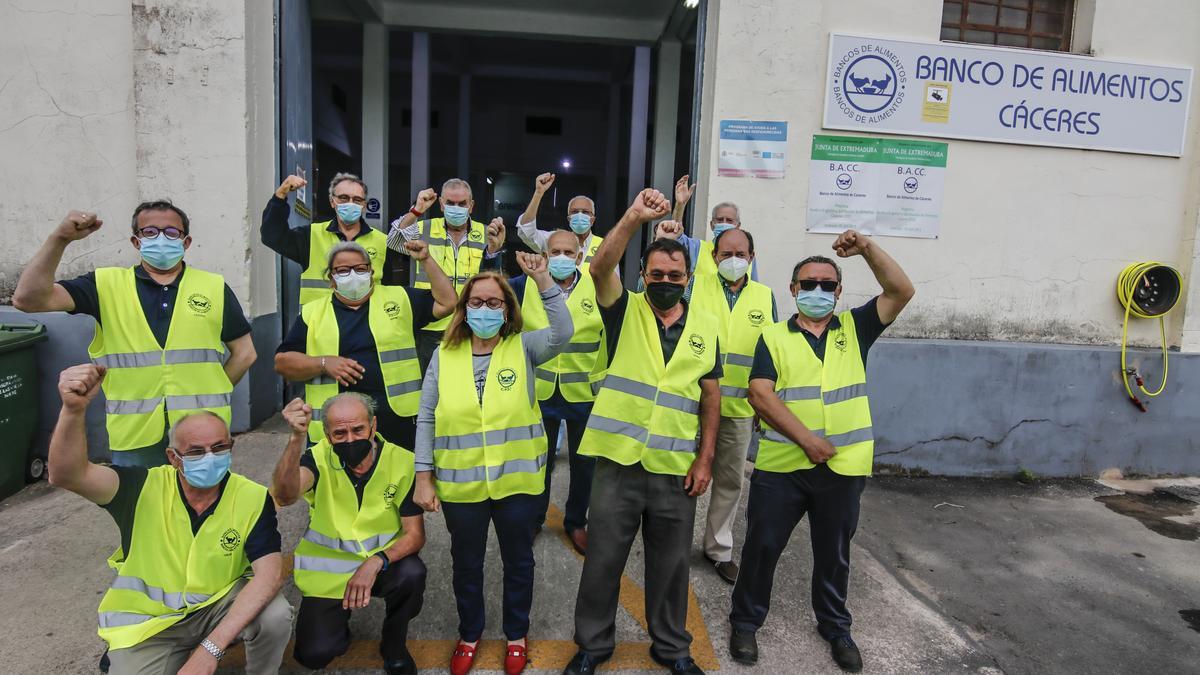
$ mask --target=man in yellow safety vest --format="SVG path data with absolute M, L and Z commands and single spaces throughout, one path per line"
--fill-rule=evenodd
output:
M 133 212 L 131 242 L 140 255 L 140 264 L 132 267 L 105 267 L 73 279 L 54 282 L 54 275 L 68 244 L 95 233 L 104 223 L 93 213 L 70 211 L 23 271 L 13 297 L 14 307 L 27 312 L 61 311 L 92 316 L 97 323 L 89 354 L 94 362 L 109 368 L 104 383 L 106 423 L 113 464 L 150 467 L 166 463 L 167 428 L 189 413 L 206 410 L 230 423 L 232 390 L 256 359 L 250 326 L 237 300 L 221 276 L 185 265 L 183 258 L 192 241 L 188 216 L 170 201 L 142 202 Z
M 207 411 L 191 413 L 175 422 L 170 432 L 169 465 L 151 468 L 132 466 L 107 466 L 88 462 L 84 416 L 109 370 L 104 365 L 84 364 L 66 369 L 60 376 L 59 389 L 63 404 L 49 448 L 48 466 L 50 484 L 76 493 L 107 510 L 119 528 L 121 545 L 108 561 L 117 574 L 98 606 L 99 635 L 108 643 L 109 672 L 115 675 L 150 672 L 215 672 L 227 648 L 238 640 L 246 642 L 246 672 L 263 675 L 277 672 L 291 631 L 292 609 L 280 593 L 282 564 L 281 545 L 273 502 L 265 487 L 229 470 L 234 443 L 222 418 Z
M 749 401 L 763 421 L 764 432 L 751 481 L 747 515 L 747 533 L 741 556 L 741 569 L 732 596 L 730 652 L 738 663 L 754 664 L 759 656 L 755 634 L 767 617 L 775 568 L 796 524 L 808 513 L 813 556 L 812 601 L 819 634 L 830 643 L 832 658 L 844 670 L 857 673 L 862 667 L 861 655 L 850 634 L 851 617 L 847 609 L 850 543 L 857 526 L 861 493 L 872 470 L 874 437 L 867 393 L 866 362 L 869 348 L 912 298 L 916 290 L 899 265 L 869 237 L 848 229 L 832 244 L 839 257 L 863 256 L 884 292 L 856 309 L 834 313 L 841 292 L 842 272 L 832 259 L 812 255 L 794 267 L 790 289 L 799 312 L 789 320 L 765 329 L 758 343 L 750 376 Z
M 416 666 L 406 647 L 408 624 L 421 610 L 427 569 L 418 554 L 425 541 L 422 509 L 413 503 L 414 457 L 411 451 L 388 442 L 377 433 L 374 398 L 348 391 L 327 399 L 322 406 L 323 440 L 304 452 L 313 407 L 296 398 L 282 412 L 291 429 L 288 445 L 276 466 L 270 490 L 282 507 L 292 504 L 302 496 L 309 506 L 309 525 L 294 554 L 294 580 L 302 596 L 297 622 L 294 658 L 306 668 L 322 669 L 351 645 L 349 622 L 352 610 L 367 608 L 372 596 L 385 598 L 385 612 L 379 649 L 388 675 L 416 675 Z

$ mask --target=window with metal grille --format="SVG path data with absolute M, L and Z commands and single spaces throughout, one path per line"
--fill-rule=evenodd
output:
M 943 3 L 941 39 L 993 45 L 1063 51 L 1070 51 L 1071 26 L 1074 10 L 1074 0 L 948 0 Z

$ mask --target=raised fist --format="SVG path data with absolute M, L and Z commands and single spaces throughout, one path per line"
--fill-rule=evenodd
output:
M 420 240 L 414 240 L 412 241 L 406 241 L 403 245 L 404 250 L 413 260 L 420 261 L 425 261 L 429 256 L 428 244 L 424 241 Z
M 95 213 L 71 210 L 55 229 L 54 234 L 59 237 L 69 242 L 83 239 L 92 234 L 102 226 L 102 220 L 98 219 Z
M 677 221 L 671 220 L 661 221 L 657 226 L 656 233 L 656 239 L 671 239 L 676 240 L 683 232 L 682 224 Z
M 544 194 L 553 184 L 555 180 L 555 175 L 551 173 L 542 173 L 535 180 L 535 194 L 540 195 Z
M 307 181 L 303 178 L 297 175 L 289 175 L 282 182 L 275 192 L 275 194 L 278 198 L 283 199 L 290 193 L 295 191 L 307 185 Z
M 546 258 L 539 254 L 520 252 L 515 254 L 517 264 L 525 275 L 532 279 L 536 279 L 539 275 L 548 273 Z
M 871 241 L 869 237 L 858 232 L 856 230 L 850 229 L 839 235 L 832 247 L 839 257 L 845 258 L 863 254 L 869 248 Z
M 659 191 L 654 189 L 645 189 L 638 194 L 631 205 L 630 210 L 638 220 L 644 223 L 667 215 L 671 209 L 670 201 Z
M 414 208 L 419 212 L 423 214 L 430 206 L 437 201 L 438 195 L 432 188 L 426 188 L 419 192 Z
M 301 434 L 306 434 L 312 419 L 313 408 L 300 398 L 295 398 L 283 409 L 282 414 L 285 419 L 294 433 Z
M 506 230 L 502 217 L 495 217 L 487 227 L 487 242 L 489 252 L 494 253 L 499 251 L 503 248 L 506 237 Z
M 58 388 L 64 407 L 74 411 L 81 411 L 85 409 L 99 391 L 106 372 L 106 366 L 88 363 L 68 367 L 60 375 Z

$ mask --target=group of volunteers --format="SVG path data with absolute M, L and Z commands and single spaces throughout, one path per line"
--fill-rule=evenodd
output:
M 811 254 L 793 266 L 788 292 L 798 311 L 781 322 L 772 289 L 759 282 L 754 242 L 734 202 L 721 202 L 711 211 L 711 240 L 688 237 L 679 223 L 695 187 L 685 175 L 675 186 L 674 202 L 655 189 L 643 190 L 603 238 L 596 231 L 596 203 L 585 195 L 567 202 L 567 229 L 538 229 L 538 207 L 556 176 L 538 175 L 529 208 L 516 220 L 517 235 L 532 252 L 512 253 L 521 275 L 503 275 L 507 229 L 501 218 L 477 222 L 471 186 L 459 178 L 420 192 L 409 211 L 384 233 L 363 222 L 368 187 L 357 176 L 339 172 L 327 187 L 334 219 L 291 228 L 289 194 L 307 185 L 299 176 L 287 176 L 262 212 L 262 243 L 301 266 L 300 313 L 275 352 L 275 371 L 305 392 L 282 410 L 291 433 L 267 487 L 232 471 L 231 400 L 234 387 L 256 359 L 249 323 L 222 277 L 183 262 L 194 236 L 186 213 L 168 200 L 141 203 L 132 214 L 130 241 L 141 261 L 55 282 L 65 248 L 103 226 L 94 214 L 71 210 L 24 269 L 13 298 L 18 309 L 90 314 L 96 321 L 89 362 L 61 372 L 62 407 L 49 450 L 49 481 L 105 508 L 119 526 L 120 545 L 108 561 L 117 574 L 99 604 L 98 623 L 111 673 L 214 673 L 230 645 L 244 641 L 247 673 L 277 672 L 290 639 L 296 663 L 322 669 L 351 647 L 350 614 L 381 597 L 385 606 L 379 648 L 386 673 L 416 673 L 406 634 L 422 607 L 429 572 L 419 556 L 426 541 L 425 512 L 442 512 L 448 533 L 459 634 L 448 665 L 454 675 L 470 672 L 485 628 L 484 572 L 490 524 L 500 545 L 506 673 L 518 674 L 527 666 L 535 568 L 534 542 L 550 511 L 550 481 L 560 439 L 566 439 L 570 481 L 562 522 L 567 538 L 584 561 L 575 604 L 575 654 L 564 673 L 592 673 L 614 653 L 621 580 L 639 529 L 645 546 L 645 614 L 653 659 L 673 674 L 703 673 L 690 656 L 689 581 L 697 498 L 711 488 L 702 547 L 718 576 L 732 585 L 729 651 L 738 664 L 757 663 L 756 632 L 767 619 L 776 567 L 796 525 L 808 513 L 813 553 L 812 602 L 818 631 L 844 671 L 863 667 L 846 606 L 850 547 L 874 450 L 865 366 L 871 346 L 914 294 L 911 281 L 876 241 L 851 229 L 832 243 L 838 257 L 863 256 L 883 291 L 860 307 L 836 312 L 843 272 L 831 258 Z M 276 510 L 301 500 L 308 506 L 308 526 L 292 555 L 293 578 L 302 598 L 295 610 L 280 593 L 285 573 Z M 111 465 L 88 460 L 85 410 L 103 390 Z M 642 254 L 637 290 L 626 289 L 616 269 L 628 245 L 651 222 L 654 236 Z M 756 446 L 744 544 L 735 562 L 733 529 L 749 451 Z M 411 280 L 391 285 L 399 255 L 410 258 Z

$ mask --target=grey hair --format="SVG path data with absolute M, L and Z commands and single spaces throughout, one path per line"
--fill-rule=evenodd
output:
M 186 414 L 174 422 L 170 427 L 168 437 L 170 447 L 178 451 L 178 432 L 181 426 L 190 419 L 202 417 L 210 417 L 220 421 L 222 425 L 226 427 L 226 431 L 228 435 L 228 427 L 225 423 L 224 419 L 215 413 L 207 410 L 200 410 Z
M 546 238 L 545 243 L 544 252 L 547 252 L 549 248 L 551 239 L 555 236 L 560 234 L 569 235 L 575 247 L 577 252 L 583 249 L 579 241 L 578 236 L 571 230 L 562 228 L 558 228 L 549 232 Z
M 588 201 L 591 208 L 592 213 L 595 214 L 596 212 L 596 208 L 595 203 L 593 199 L 587 196 L 583 195 L 577 195 L 571 198 L 568 202 L 568 207 L 571 202 L 578 199 L 582 199 Z
M 329 197 L 333 199 L 336 186 L 342 182 L 349 181 L 356 183 L 361 186 L 365 195 L 369 192 L 366 183 L 358 176 L 354 174 L 346 172 L 339 172 L 334 175 L 330 182 L 329 189 Z
M 339 402 L 349 400 L 357 401 L 367 410 L 368 416 L 368 421 L 374 420 L 377 408 L 375 400 L 369 396 L 358 392 L 348 392 L 340 393 L 327 399 L 322 405 L 320 409 L 320 417 L 323 426 L 327 425 L 329 417 L 328 414 L 330 409 Z
M 714 206 L 711 212 L 710 220 L 715 218 L 717 210 L 728 207 L 733 209 L 735 212 L 735 217 L 738 223 L 740 223 L 740 209 L 735 203 L 727 201 L 718 203 Z
M 473 201 L 473 193 L 469 183 L 459 178 L 451 178 L 444 182 L 442 189 L 442 194 L 444 194 L 446 190 L 453 188 L 465 188 L 468 192 L 468 198 Z
M 332 277 L 332 263 L 338 254 L 344 252 L 353 252 L 361 255 L 368 265 L 371 265 L 371 259 L 368 253 L 363 246 L 353 241 L 340 241 L 328 250 L 325 273 L 327 279 Z

